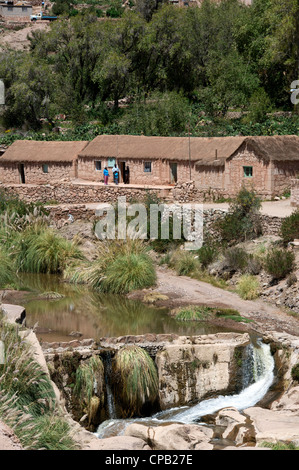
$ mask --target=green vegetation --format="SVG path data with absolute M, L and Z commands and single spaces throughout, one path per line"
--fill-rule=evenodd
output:
M 66 450 L 75 449 L 75 443 L 71 436 L 69 425 L 61 415 L 56 405 L 56 400 L 54 391 L 48 376 L 42 369 L 40 365 L 34 360 L 29 346 L 20 335 L 17 327 L 9 325 L 0 318 L 0 338 L 5 344 L 5 363 L 0 366 L 0 419 L 11 427 L 19 439 L 24 448 L 31 450 L 45 449 L 50 450 Z
M 285 218 L 284 219 L 281 226 L 281 236 L 283 240 L 284 243 L 287 244 L 295 239 L 299 239 L 299 210 L 296 210 L 289 216 Z
M 2 122 L 7 130 L 19 129 L 25 124 L 30 131 L 29 138 L 52 139 L 89 139 L 101 133 L 121 133 L 153 135 L 185 135 L 187 123 L 191 134 L 204 136 L 298 134 L 298 114 L 269 116 L 269 110 L 294 111 L 289 92 L 291 82 L 297 78 L 298 36 L 298 3 L 288 0 L 255 0 L 250 9 L 236 0 L 217 2 L 206 0 L 200 8 L 177 8 L 157 0 L 129 2 L 132 9 L 122 8 L 120 0 L 95 1 L 88 0 L 89 7 L 81 10 L 77 6 L 80 0 L 56 0 L 52 12 L 61 16 L 62 21 L 52 22 L 49 31 L 34 31 L 30 38 L 30 52 L 7 50 L 0 57 L 0 73 L 5 82 L 7 93 Z M 62 125 L 70 129 L 64 136 L 51 131 L 61 123 L 58 117 L 64 113 L 68 120 Z M 16 136 L 23 138 L 21 133 L 7 132 L 1 141 L 10 143 Z M 227 112 L 238 111 L 240 116 L 231 119 Z M 98 16 L 106 15 L 105 21 L 98 21 Z M 120 101 L 125 98 L 125 106 L 120 106 Z
M 259 218 L 259 211 L 261 207 L 261 199 L 256 195 L 254 190 L 243 187 L 239 192 L 234 200 L 230 204 L 229 212 L 215 224 L 223 242 L 231 244 L 252 239 L 261 234 L 261 228 Z
M 133 290 L 150 287 L 156 283 L 156 274 L 154 264 L 147 252 L 146 245 L 138 239 L 129 239 L 125 241 L 116 240 L 103 242 L 99 245 L 99 252 L 97 260 L 91 263 L 78 265 L 71 265 L 64 271 L 64 277 L 71 282 L 76 283 L 84 283 L 95 289 L 105 292 L 109 292 L 117 294 L 122 294 L 127 293 Z
M 266 272 L 272 276 L 274 280 L 279 280 L 283 279 L 295 269 L 295 254 L 292 252 L 285 249 L 281 249 L 273 248 L 267 255 L 265 259 L 265 268 Z
M 239 280 L 237 287 L 237 291 L 241 298 L 245 300 L 253 300 L 259 297 L 261 288 L 260 285 L 259 280 L 254 276 L 248 274 L 244 274 Z
M 38 225 L 33 225 L 21 233 L 16 239 L 15 254 L 15 263 L 18 271 L 30 273 L 48 273 L 53 274 L 58 273 L 62 273 L 68 262 L 70 262 L 75 259 L 82 259 L 82 255 L 76 244 L 65 239 L 56 234 L 53 230 L 47 227 Z
M 299 447 L 292 443 L 276 442 L 278 443 L 275 443 L 265 442 L 261 444 L 261 447 L 270 448 L 268 449 L 279 451 L 290 451 L 299 450 Z
M 144 409 L 149 406 L 153 409 L 158 399 L 158 373 L 154 362 L 145 350 L 137 346 L 123 346 L 117 353 L 113 362 L 114 382 L 114 386 L 117 391 L 118 399 L 122 409 L 123 417 L 131 417 L 137 415 L 142 415 Z
M 176 320 L 181 321 L 198 321 L 207 320 L 211 314 L 212 309 L 208 307 L 202 306 L 190 306 L 186 307 L 183 307 L 179 309 L 175 315 Z
M 104 403 L 104 366 L 100 356 L 94 356 L 85 363 L 80 364 L 76 371 L 76 377 L 74 391 L 74 395 L 79 400 L 81 408 L 88 416 L 89 425 L 96 415 L 99 409 Z
M 210 320 L 214 318 L 219 318 L 232 320 L 238 322 L 249 322 L 251 321 L 241 316 L 238 310 L 213 307 L 202 306 L 190 305 L 191 306 L 183 307 L 179 308 L 174 311 L 175 318 L 179 321 L 206 321 Z

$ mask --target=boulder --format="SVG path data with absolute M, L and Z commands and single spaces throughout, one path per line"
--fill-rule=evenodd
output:
M 26 317 L 26 311 L 24 307 L 23 306 L 7 304 L 2 304 L 1 306 L 2 312 L 4 315 L 6 321 L 13 324 L 16 323 L 21 324 L 25 321 Z
M 299 440 L 299 415 L 288 411 L 278 411 L 265 409 L 258 407 L 252 407 L 244 410 L 244 414 L 249 417 L 253 425 L 255 434 L 255 439 L 257 444 L 265 442 L 275 443 L 280 442 L 290 443 Z
M 19 440 L 15 435 L 13 431 L 5 424 L 2 422 L 0 422 L 0 450 L 24 450 Z
M 97 440 L 93 439 L 87 446 L 82 448 L 82 450 L 103 450 L 132 451 L 151 450 L 151 449 L 144 440 L 137 438 L 129 436 L 117 436 L 113 437 L 105 438 L 102 439 L 98 438 Z
M 282 397 L 278 400 L 272 403 L 271 408 L 272 410 L 279 411 L 289 411 L 297 415 L 299 415 L 299 385 L 297 386 L 291 388 L 291 389 L 284 393 Z
M 213 450 L 213 445 L 209 442 L 213 437 L 213 431 L 208 427 L 196 425 L 174 424 L 151 427 L 142 424 L 134 423 L 127 427 L 124 434 L 126 436 L 130 436 L 141 439 L 147 443 L 153 450 Z

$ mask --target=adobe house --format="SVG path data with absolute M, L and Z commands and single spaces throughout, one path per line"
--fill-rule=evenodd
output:
M 65 142 L 61 141 L 44 141 L 16 140 L 0 157 L 0 180 L 2 183 L 17 184 L 45 184 L 63 181 L 69 181 L 77 176 L 77 158 L 78 154 L 86 146 L 88 142 L 82 141 Z
M 32 5 L 28 3 L 24 3 L 14 4 L 12 0 L 7 2 L 8 3 L 0 2 L 0 14 L 4 19 L 9 20 L 21 21 L 24 20 L 29 21 L 33 11 L 32 6 Z
M 153 185 L 172 185 L 192 180 L 197 188 L 222 190 L 231 195 L 236 194 L 244 184 L 254 188 L 259 195 L 266 197 L 283 194 L 285 190 L 290 188 L 292 179 L 299 174 L 299 136 L 225 137 L 202 138 L 198 137 L 154 137 L 121 135 L 117 136 L 109 135 L 100 135 L 88 144 L 78 156 L 78 178 L 91 181 L 103 181 L 103 169 L 107 166 L 110 171 L 116 162 L 121 170 L 120 182 L 124 180 L 124 168 L 130 166 L 130 184 Z

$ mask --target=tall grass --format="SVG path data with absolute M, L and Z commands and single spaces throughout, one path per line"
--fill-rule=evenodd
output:
M 258 279 L 254 276 L 248 274 L 244 274 L 240 279 L 237 285 L 237 292 L 243 300 L 253 300 L 259 297 L 261 289 L 261 287 Z
M 114 379 L 114 386 L 117 391 L 118 399 L 122 407 L 123 415 L 125 417 L 142 415 L 143 410 L 145 405 L 154 406 L 158 399 L 158 375 L 156 367 L 153 361 L 147 352 L 138 346 L 125 346 L 118 351 L 114 359 L 113 365 Z
M 13 266 L 13 262 L 10 256 L 6 250 L 2 247 L 0 247 L 0 288 L 2 288 L 13 283 L 14 282 L 16 277 L 15 275 L 15 271 Z
M 95 289 L 105 292 L 109 292 L 117 294 L 123 294 L 135 290 L 152 286 L 156 280 L 156 274 L 154 264 L 152 260 L 147 253 L 145 244 L 140 240 L 131 239 L 125 242 L 120 240 L 103 242 L 99 245 L 98 259 L 92 263 L 83 263 L 79 265 L 74 264 L 68 267 L 64 272 L 64 276 L 69 282 L 78 283 L 84 283 Z
M 86 363 L 82 363 L 78 368 L 76 372 L 76 378 L 74 390 L 74 394 L 80 401 L 88 416 L 89 424 L 90 424 L 97 412 L 100 406 L 104 405 L 104 366 L 100 356 L 92 356 Z
M 33 358 L 31 350 L 25 339 L 20 337 L 17 327 L 6 324 L 1 317 L 0 322 L 0 338 L 5 344 L 5 363 L 0 365 L 0 419 L 11 427 L 25 449 L 32 450 L 46 449 L 51 450 L 71 450 L 76 448 L 75 442 L 72 436 L 70 426 L 56 406 L 55 394 L 48 375 L 43 371 L 41 367 Z
M 68 263 L 75 259 L 81 259 L 84 258 L 76 243 L 67 240 L 59 236 L 51 229 L 42 225 L 37 224 L 29 227 L 17 236 L 14 252 L 16 265 L 17 269 L 22 272 L 33 273 L 47 273 L 49 274 L 62 273 Z

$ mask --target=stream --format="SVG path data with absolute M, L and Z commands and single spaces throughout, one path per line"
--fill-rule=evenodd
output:
M 99 438 L 109 437 L 123 434 L 127 426 L 135 422 L 141 423 L 150 426 L 164 425 L 168 423 L 201 424 L 205 424 L 201 421 L 201 417 L 213 414 L 222 409 L 228 407 L 233 407 L 240 411 L 255 405 L 264 397 L 274 381 L 274 375 L 275 363 L 270 350 L 270 345 L 265 344 L 259 340 L 254 344 L 249 345 L 250 351 L 246 362 L 243 367 L 243 383 L 246 384 L 239 394 L 220 396 L 211 399 L 203 400 L 194 406 L 188 407 L 175 408 L 157 413 L 148 418 L 140 418 L 124 420 L 111 419 L 104 422 L 98 427 L 96 434 Z

